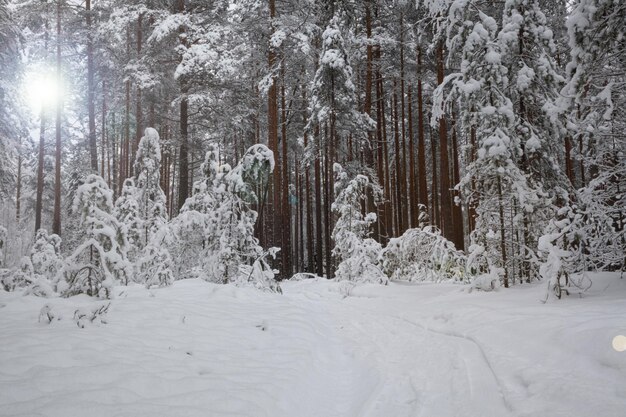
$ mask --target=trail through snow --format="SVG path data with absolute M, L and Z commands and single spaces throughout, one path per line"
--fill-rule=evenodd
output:
M 320 279 L 283 283 L 284 296 L 190 280 L 178 282 L 170 288 L 149 291 L 139 286 L 117 288 L 107 315 L 77 327 L 74 311 L 89 312 L 106 303 L 80 296 L 67 299 L 44 299 L 0 291 L 0 416 L 234 416 L 267 417 L 560 416 L 588 416 L 619 417 L 626 415 L 626 352 L 616 352 L 610 347 L 613 336 L 626 333 L 626 282 L 613 274 L 597 275 L 593 290 L 585 296 L 540 304 L 544 285 L 524 286 L 494 293 L 467 293 L 467 287 L 449 284 L 391 284 L 386 287 L 370 285 L 356 287 Z M 45 304 L 54 317 L 51 323 L 37 320 Z

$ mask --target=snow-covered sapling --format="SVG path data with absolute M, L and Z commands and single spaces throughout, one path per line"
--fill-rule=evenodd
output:
M 336 274 L 337 280 L 345 280 L 386 284 L 388 280 L 387 276 L 383 273 L 378 264 L 382 248 L 379 243 L 368 237 L 371 232 L 371 226 L 377 220 L 374 213 L 363 214 L 362 205 L 369 189 L 375 198 L 381 198 L 381 189 L 374 183 L 370 182 L 369 178 L 363 175 L 357 175 L 351 179 L 341 165 L 336 163 L 334 167 L 335 177 L 335 200 L 332 205 L 332 211 L 338 215 L 337 222 L 332 233 L 335 244 L 333 255 L 339 262 Z
M 111 290 L 115 282 L 120 280 L 125 281 L 132 272 L 131 266 L 125 256 L 125 252 L 122 248 L 123 242 L 122 228 L 113 214 L 112 192 L 108 187 L 105 181 L 98 175 L 90 174 L 85 181 L 77 190 L 72 210 L 80 214 L 80 225 L 84 231 L 84 240 L 65 261 L 61 274 L 64 281 L 59 283 L 58 290 L 66 296 L 82 293 L 105 298 L 111 298 Z

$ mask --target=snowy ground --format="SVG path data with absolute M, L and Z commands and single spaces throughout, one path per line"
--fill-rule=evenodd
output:
M 106 303 L 82 297 L 49 300 L 0 291 L 0 416 L 151 416 L 349 417 L 460 416 L 575 416 L 622 417 L 626 415 L 626 352 L 617 352 L 610 346 L 614 336 L 626 333 L 626 279 L 607 274 L 595 277 L 593 288 L 582 299 L 576 296 L 543 304 L 545 285 L 522 286 L 493 293 L 467 292 L 467 287 L 449 284 L 430 284 L 351 287 L 322 280 L 283 283 L 284 296 L 190 280 L 178 282 L 171 288 L 148 291 L 140 287 L 118 288 L 104 321 L 85 322 L 80 329 L 73 318 L 75 309 L 86 313 Z M 38 322 L 40 309 L 49 303 L 54 320 Z

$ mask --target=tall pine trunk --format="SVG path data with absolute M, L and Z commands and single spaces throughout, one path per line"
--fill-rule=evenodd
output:
M 54 234 L 61 235 L 61 146 L 61 130 L 62 108 L 62 99 L 59 93 L 56 104 L 55 149 L 55 179 L 54 202 L 53 226 L 52 228 Z M 57 82 L 60 86 L 61 80 L 61 0 L 57 0 L 57 41 L 56 60 Z
M 289 199 L 289 176 L 288 155 L 287 132 L 287 115 L 285 91 L 285 68 L 283 59 L 283 65 L 281 65 L 281 116 L 282 163 L 282 178 L 281 182 L 282 206 L 281 214 L 282 246 L 282 268 L 284 277 L 289 278 L 292 274 L 292 256 L 293 250 L 291 242 L 291 213 Z
M 89 136 L 90 166 L 92 173 L 98 173 L 96 133 L 95 106 L 95 84 L 94 77 L 95 77 L 93 44 L 92 25 L 91 0 L 86 0 L 86 14 L 87 36 L 87 79 L 88 101 L 88 120 Z
M 401 218 L 401 229 L 399 234 L 402 234 L 410 225 L 410 197 L 407 191 L 407 168 L 406 135 L 406 118 L 405 95 L 404 50 L 404 33 L 403 12 L 400 15 L 400 116 L 401 138 L 401 162 L 399 179 L 401 192 L 399 201 Z
M 139 143 L 143 134 L 143 124 L 142 101 L 142 91 L 140 83 L 138 81 L 135 86 L 136 90 L 136 108 L 135 112 L 136 124 L 135 138 L 133 145 L 132 161 L 134 163 Z M 136 24 L 136 34 L 137 38 L 136 42 L 137 52 L 137 59 L 141 59 L 142 44 L 143 32 L 142 28 L 143 14 L 139 14 Z
M 450 189 L 450 179 L 449 158 L 448 139 L 447 124 L 445 116 L 442 116 L 439 121 L 439 140 L 440 162 L 440 196 L 441 218 L 441 225 L 442 233 L 448 240 L 454 240 L 454 228 L 452 212 L 452 201 Z M 437 77 L 438 85 L 442 85 L 444 78 L 444 68 L 443 45 L 441 41 L 437 48 Z
M 428 199 L 427 176 L 426 168 L 424 120 L 423 97 L 423 93 L 422 78 L 423 76 L 421 56 L 422 57 L 421 47 L 418 43 L 417 56 L 418 77 L 417 84 L 418 119 L 418 132 L 417 169 L 419 198 L 418 201 L 425 206 L 428 207 Z
M 22 177 L 22 151 L 21 140 L 20 142 L 18 152 L 17 168 L 16 189 L 16 210 L 15 221 L 18 226 L 20 222 L 21 212 L 21 199 Z
M 180 99 L 180 132 L 179 161 L 179 175 L 178 198 L 178 204 L 177 209 L 180 210 L 189 196 L 189 171 L 188 148 L 188 89 L 189 89 L 187 80 L 183 79 L 180 82 L 181 101 Z M 185 10 L 185 0 L 178 0 L 178 12 L 182 14 Z M 186 48 L 185 40 L 181 36 L 181 41 Z M 184 28 L 180 31 L 184 33 Z
M 45 141 L 46 123 L 47 119 L 45 109 L 42 107 L 40 114 L 40 128 L 39 143 L 38 156 L 37 179 L 36 193 L 35 216 L 35 232 L 41 228 L 42 217 L 43 199 L 44 168 L 44 159 Z
M 282 177 L 281 173 L 282 169 L 281 161 L 279 155 L 278 132 L 278 93 L 276 76 L 272 74 L 271 85 L 268 90 L 268 144 L 274 155 L 275 163 L 275 169 L 273 175 L 272 200 L 272 210 L 273 216 L 271 224 L 273 229 L 272 238 L 272 245 L 281 247 L 280 257 L 282 261 L 287 256 L 285 253 L 289 248 L 283 247 L 281 226 L 282 220 L 281 199 L 282 183 L 281 185 Z M 268 47 L 268 67 L 270 72 L 273 73 L 276 65 L 276 54 L 271 45 Z M 276 15 L 275 0 L 269 0 L 270 24 L 272 34 L 274 30 L 274 25 L 273 21 Z M 285 263 L 281 262 L 283 268 L 280 272 L 281 276 L 285 275 L 284 264 Z

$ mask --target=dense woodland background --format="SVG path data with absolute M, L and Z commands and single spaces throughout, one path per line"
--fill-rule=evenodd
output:
M 157 177 L 164 196 L 164 219 L 174 219 L 207 175 L 207 150 L 219 166 L 237 167 L 249 147 L 264 143 L 274 154 L 273 174 L 255 176 L 252 208 L 260 217 L 251 220 L 261 248 L 282 247 L 272 264 L 284 278 L 303 271 L 333 277 L 338 266 L 355 252 L 345 253 L 341 233 L 360 221 L 356 239 L 369 237 L 410 257 L 405 246 L 443 245 L 449 256 L 464 256 L 473 273 L 491 272 L 506 286 L 556 274 L 566 263 L 573 270 L 619 269 L 624 265 L 626 186 L 626 4 L 618 0 L 426 0 L 422 1 L 380 0 L 174 0 L 170 1 L 98 0 L 0 0 L 0 223 L 8 229 L 2 256 L 5 267 L 16 266 L 31 249 L 36 230 L 42 228 L 61 237 L 60 252 L 72 253 L 85 234 L 75 205 L 76 193 L 89 174 L 99 174 L 115 199 L 123 195 L 124 180 L 142 176 L 135 163 L 145 128 L 155 127 L 161 153 Z M 33 115 L 24 99 L 23 85 L 35 77 L 47 76 L 62 82 L 64 95 Z M 350 218 L 342 209 L 357 202 L 361 213 Z M 392 276 L 401 262 L 395 258 L 383 266 Z M 350 186 L 356 197 L 341 192 Z

